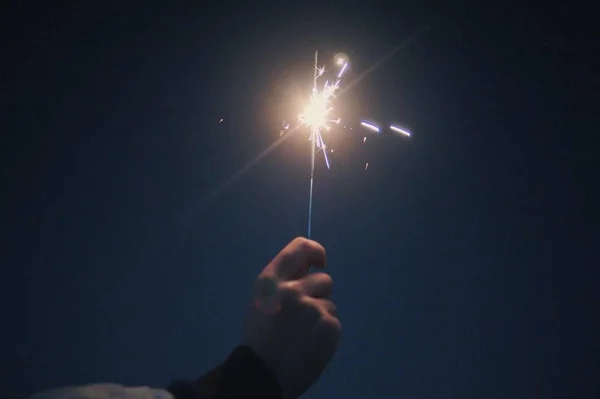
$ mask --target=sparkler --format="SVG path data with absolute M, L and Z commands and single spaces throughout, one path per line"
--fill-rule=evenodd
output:
M 311 183 L 309 205 L 308 237 L 311 237 L 312 194 L 314 182 L 314 160 L 316 149 L 323 150 L 325 161 L 329 169 L 329 162 L 326 151 L 326 147 L 321 134 L 321 130 L 329 130 L 328 123 L 335 122 L 339 124 L 341 120 L 327 120 L 328 116 L 332 110 L 331 104 L 339 87 L 340 80 L 349 67 L 346 57 L 337 57 L 337 64 L 340 68 L 332 85 L 326 83 L 324 89 L 319 91 L 317 87 L 317 80 L 325 71 L 324 67 L 318 68 L 318 55 L 315 51 L 315 58 L 313 82 L 313 90 L 309 106 L 300 119 L 303 124 L 310 127 L 311 155 Z M 286 137 L 281 137 L 268 147 L 234 174 L 216 187 L 213 191 L 174 221 L 173 228 L 191 218 L 194 213 L 198 213 L 207 203 L 215 198 L 236 181 L 244 174 L 285 141 Z M 412 36 L 359 76 L 344 86 L 344 89 L 340 91 L 340 95 L 359 83 L 366 77 L 405 47 L 431 28 L 434 24 L 430 24 Z M 391 125 L 389 129 L 410 138 L 413 134 L 408 130 Z M 279 136 L 298 130 L 302 125 L 290 129 L 290 125 L 284 122 Z M 352 131 L 354 127 L 344 126 L 344 128 Z M 221 124 L 225 121 L 221 117 L 217 123 Z M 365 171 L 370 166 L 366 162 Z M 367 143 L 365 137 L 362 144 Z
M 330 169 L 330 164 L 327 152 L 328 148 L 324 141 L 322 133 L 330 130 L 332 123 L 339 124 L 342 119 L 331 119 L 331 115 L 334 109 L 333 102 L 340 87 L 341 80 L 349 65 L 347 59 L 344 55 L 338 56 L 336 62 L 339 69 L 332 81 L 326 80 L 320 89 L 318 80 L 326 73 L 325 66 L 318 67 L 318 52 L 316 50 L 314 60 L 312 89 L 308 104 L 303 112 L 298 115 L 299 126 L 293 129 L 295 131 L 299 127 L 306 126 L 310 131 L 309 139 L 311 146 L 310 166 L 311 164 L 308 216 L 308 232 L 307 237 L 311 239 L 312 225 L 312 212 L 314 181 L 315 159 L 317 152 L 322 152 L 326 166 Z M 370 122 L 360 121 L 363 127 L 377 133 L 381 132 L 380 127 Z M 406 136 L 411 136 L 410 131 L 391 124 L 390 129 Z M 290 131 L 290 125 L 284 121 L 280 136 Z M 368 161 L 365 166 L 365 172 L 369 166 Z M 365 135 L 363 143 L 367 142 Z
M 348 67 L 348 63 L 345 57 L 338 56 L 337 63 L 340 68 L 333 83 L 326 81 L 320 91 L 318 85 L 318 80 L 325 72 L 325 67 L 318 67 L 318 51 L 316 51 L 314 61 L 313 86 L 308 105 L 298 118 L 300 123 L 310 129 L 311 153 L 311 167 L 308 218 L 308 232 L 307 237 L 311 238 L 312 207 L 314 180 L 315 156 L 317 150 L 322 151 L 327 168 L 331 168 L 327 154 L 327 147 L 323 139 L 322 132 L 330 130 L 330 123 L 340 124 L 341 119 L 330 119 L 330 115 L 333 110 L 332 102 L 336 98 L 335 93 L 339 89 L 342 76 Z M 284 130 L 287 126 L 284 122 Z

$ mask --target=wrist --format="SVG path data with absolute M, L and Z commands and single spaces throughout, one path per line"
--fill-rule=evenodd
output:
M 240 345 L 231 353 L 227 359 L 220 367 L 219 377 L 217 381 L 218 391 L 226 397 L 236 398 L 251 397 L 271 398 L 276 399 L 284 398 L 281 387 L 278 382 L 274 372 L 270 369 L 264 360 L 258 356 L 250 346 L 246 345 Z

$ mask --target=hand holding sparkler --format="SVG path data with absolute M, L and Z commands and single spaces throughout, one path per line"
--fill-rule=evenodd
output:
M 303 238 L 297 238 L 288 244 L 263 270 L 256 281 L 253 303 L 246 316 L 244 330 L 244 341 L 268 366 L 275 374 L 286 398 L 296 398 L 303 394 L 319 377 L 334 355 L 341 332 L 341 325 L 336 316 L 336 308 L 329 298 L 332 292 L 332 281 L 330 276 L 324 273 L 308 273 L 310 265 L 322 269 L 326 264 L 326 251 L 319 243 Z

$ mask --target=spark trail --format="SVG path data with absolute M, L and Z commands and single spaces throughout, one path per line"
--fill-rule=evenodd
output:
M 331 123 L 339 124 L 342 119 L 331 119 L 331 114 L 333 110 L 333 101 L 336 97 L 335 95 L 340 87 L 341 78 L 348 67 L 348 61 L 343 57 L 339 57 L 336 62 L 340 69 L 332 84 L 327 79 L 320 90 L 318 86 L 318 79 L 324 75 L 325 71 L 325 67 L 318 67 L 318 51 L 316 51 L 314 60 L 313 85 L 308 104 L 303 112 L 298 117 L 299 122 L 310 129 L 311 155 L 311 167 L 308 218 L 308 232 L 307 237 L 311 238 L 312 212 L 314 179 L 315 157 L 317 150 L 323 153 L 324 159 L 329 170 L 330 164 L 327 155 L 327 146 L 322 136 L 323 131 L 329 131 Z M 284 130 L 290 126 L 284 123 Z

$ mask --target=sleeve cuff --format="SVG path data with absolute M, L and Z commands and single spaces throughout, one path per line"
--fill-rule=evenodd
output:
M 194 382 L 176 382 L 169 387 L 169 391 L 178 399 L 222 398 L 233 399 L 258 398 L 265 399 L 283 399 L 281 389 L 273 372 L 267 367 L 266 363 L 247 346 L 238 346 L 229 356 L 225 362 L 207 374 L 200 377 Z

